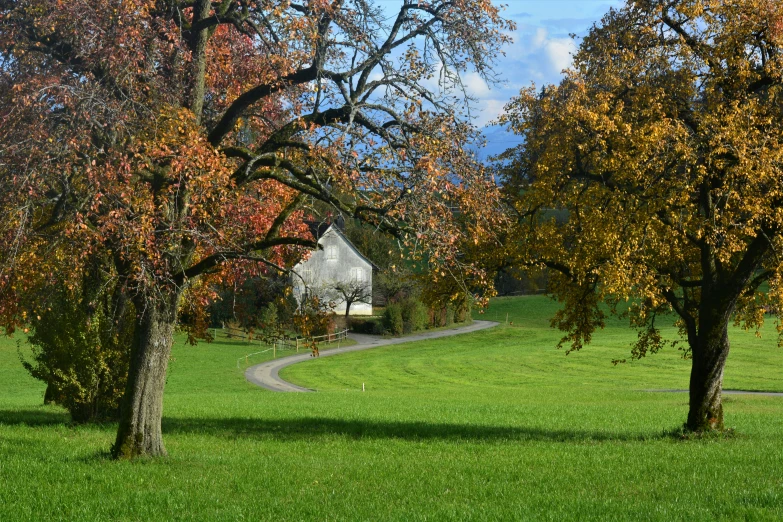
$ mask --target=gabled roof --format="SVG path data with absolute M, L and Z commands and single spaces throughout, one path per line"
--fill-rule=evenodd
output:
M 306 220 L 305 222 L 314 238 L 318 241 L 322 237 L 323 237 L 330 227 L 334 225 L 336 230 L 342 231 L 344 230 L 345 222 L 342 216 L 338 215 L 334 222 L 322 220 L 321 221 L 313 220 Z
M 308 226 L 311 233 L 317 242 L 320 240 L 331 226 L 331 223 L 315 221 L 306 221 L 307 226 Z
M 380 268 L 368 258 L 350 241 L 337 224 L 308 222 L 308 224 L 311 228 L 311 232 L 318 242 L 331 230 L 332 230 L 340 237 L 344 240 L 347 245 L 362 259 L 368 262 L 372 266 L 373 270 L 380 270 Z

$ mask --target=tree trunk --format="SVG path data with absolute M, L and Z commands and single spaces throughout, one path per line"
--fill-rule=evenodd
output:
M 159 300 L 140 300 L 135 304 L 138 315 L 133 343 L 127 384 L 122 406 L 116 442 L 112 449 L 112 456 L 121 459 L 129 459 L 139 456 L 165 456 L 166 452 L 162 439 L 161 424 L 164 388 L 166 379 L 167 366 L 170 355 L 176 323 L 176 315 L 179 292 L 173 290 Z
M 44 396 L 44 404 L 46 405 L 55 404 L 58 393 L 59 393 L 55 386 L 51 383 L 47 383 L 47 385 Z
M 696 346 L 692 347 L 693 360 L 690 381 L 690 401 L 688 418 L 686 428 L 691 431 L 702 432 L 724 429 L 724 423 L 721 393 L 724 367 L 729 351 L 728 326 L 727 322 L 721 321 L 721 325 L 714 328 L 702 328 Z

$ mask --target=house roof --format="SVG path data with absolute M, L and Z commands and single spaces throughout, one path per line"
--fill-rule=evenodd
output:
M 380 270 L 380 268 L 362 253 L 348 238 L 341 229 L 344 226 L 340 223 L 329 223 L 313 221 L 308 221 L 306 222 L 312 234 L 318 243 L 330 230 L 335 231 L 351 248 L 360 258 L 368 262 L 372 266 L 373 270 Z
M 331 223 L 322 222 L 314 221 L 306 221 L 306 225 L 307 224 L 311 233 L 318 242 L 322 236 L 323 237 L 327 231 L 331 227 Z

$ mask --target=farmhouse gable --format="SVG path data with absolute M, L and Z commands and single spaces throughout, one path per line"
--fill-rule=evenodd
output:
M 335 312 L 344 314 L 349 305 L 349 315 L 372 315 L 372 288 L 373 270 L 378 268 L 357 249 L 336 225 L 320 223 L 311 225 L 311 231 L 317 240 L 319 248 L 313 251 L 309 257 L 295 265 L 292 271 L 294 295 L 299 303 L 307 295 L 316 295 L 323 301 L 332 302 L 336 305 Z

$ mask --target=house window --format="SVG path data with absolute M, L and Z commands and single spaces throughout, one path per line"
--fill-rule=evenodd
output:
M 337 260 L 337 250 L 338 250 L 336 245 L 330 245 L 326 247 L 326 259 L 331 261 L 332 260 Z
M 352 267 L 351 270 L 351 281 L 354 282 L 361 283 L 366 281 L 365 276 L 365 272 L 363 268 L 357 267 Z

